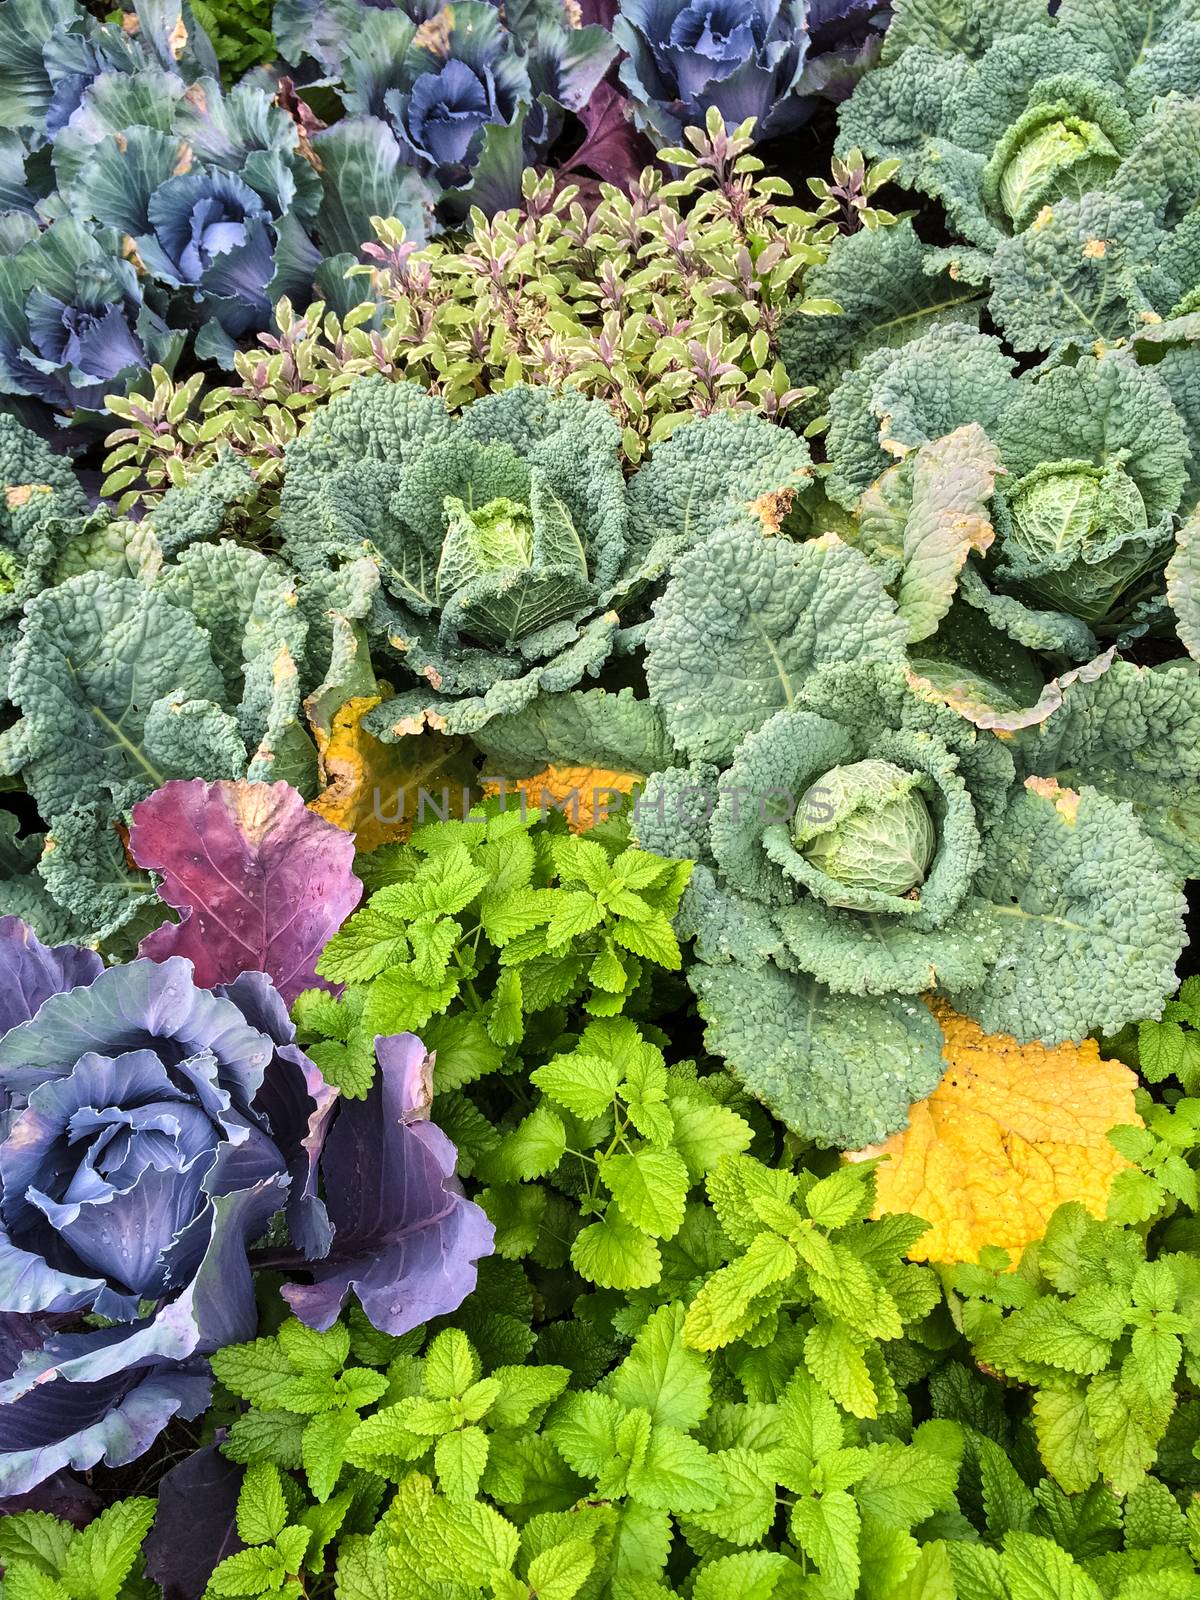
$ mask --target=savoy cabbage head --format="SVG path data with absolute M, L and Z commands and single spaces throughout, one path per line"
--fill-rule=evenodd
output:
M 1179 316 L 1193 309 L 1200 282 L 1200 14 L 1192 0 L 1160 6 L 1148 0 L 1066 0 L 1054 7 L 1030 0 L 1011 5 L 975 5 L 956 0 L 901 0 L 884 43 L 880 69 L 868 75 L 842 110 L 839 149 L 860 146 L 869 156 L 899 159 L 901 182 L 940 201 L 961 248 L 950 249 L 959 283 L 991 284 L 991 315 L 1014 349 L 1051 352 L 1064 343 L 1126 340 L 1151 320 Z
M 1039 367 L 1020 375 L 998 340 L 964 323 L 943 323 L 898 349 L 877 347 L 843 378 L 830 399 L 827 492 L 856 518 L 855 540 L 879 567 L 898 596 L 912 643 L 933 640 L 953 603 L 976 612 L 981 627 L 1068 664 L 1093 660 L 1105 646 L 1171 627 L 1162 573 L 1175 547 L 1176 525 L 1194 506 L 1195 409 L 1190 399 L 1200 368 L 1200 350 L 1182 344 L 1152 367 L 1115 353 Z
M 1200 866 L 1200 813 L 1194 800 L 1200 676 L 1191 665 L 1148 672 L 1117 662 L 1060 685 L 1057 713 L 1015 737 L 975 726 L 946 692 L 907 664 L 905 619 L 864 556 L 832 536 L 800 545 L 747 534 L 714 537 L 681 557 L 648 631 L 647 678 L 669 736 L 690 761 L 651 777 L 635 823 L 642 845 L 699 862 L 681 909 L 681 931 L 695 937 L 698 962 L 689 972 L 712 1049 L 792 1128 L 821 1142 L 847 1147 L 876 1141 L 905 1123 L 909 1104 L 932 1091 L 943 1070 L 940 1027 L 920 997 L 939 993 L 990 1030 L 1050 1043 L 1116 1027 L 1159 1006 L 1183 944 L 1181 881 Z
M 1160 6 L 1148 0 L 1117 6 L 1109 0 L 1063 0 L 1052 15 L 1040 0 L 981 5 L 949 0 L 930 6 L 918 0 L 900 0 L 884 43 L 882 68 L 867 76 L 840 113 L 840 145 L 902 160 L 901 181 L 942 201 L 955 232 L 987 249 L 1028 228 L 1045 208 L 1111 186 L 1149 123 L 1156 99 L 1173 90 L 1192 97 L 1200 87 L 1200 11 L 1190 2 Z
M 774 527 L 809 480 L 809 454 L 802 440 L 752 416 L 724 412 L 682 425 L 627 484 L 621 468 L 618 428 L 607 406 L 573 392 L 521 385 L 473 403 L 458 417 L 417 386 L 378 379 L 360 381 L 324 407 L 287 453 L 279 518 L 284 554 L 301 574 L 335 574 L 366 556 L 377 565 L 381 583 L 369 621 L 372 633 L 416 684 L 371 713 L 367 726 L 387 740 L 428 725 L 473 734 L 496 716 L 520 713 L 538 694 L 567 691 L 599 672 L 613 653 L 638 643 L 648 597 L 678 552 L 722 525 Z

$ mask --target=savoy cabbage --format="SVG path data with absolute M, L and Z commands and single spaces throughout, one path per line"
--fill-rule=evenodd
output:
M 855 539 L 898 589 L 912 642 L 931 639 L 955 598 L 1016 645 L 1076 664 L 1094 659 L 1103 647 L 1171 626 L 1162 572 L 1174 550 L 1176 524 L 1195 504 L 1195 387 L 1200 373 L 1200 353 L 1189 341 L 1158 347 L 1156 365 L 1140 364 L 1124 351 L 1042 366 L 1020 374 L 999 340 L 964 322 L 939 324 L 898 349 L 877 347 L 843 378 L 829 400 L 827 493 L 856 517 Z
M 337 585 L 347 566 L 368 557 L 381 578 L 368 620 L 373 642 L 395 656 L 400 692 L 371 713 L 366 725 L 383 740 L 398 739 L 426 724 L 455 733 L 476 733 L 497 716 L 519 714 L 541 693 L 565 692 L 640 642 L 648 598 L 678 553 L 721 526 L 776 527 L 810 479 L 809 453 L 802 439 L 753 416 L 723 412 L 682 424 L 627 484 L 621 466 L 618 429 L 606 404 L 575 393 L 520 384 L 476 402 L 457 416 L 418 386 L 378 379 L 361 380 L 323 408 L 287 452 L 278 521 L 284 554 L 297 571 Z
M 977 5 L 964 0 L 901 0 L 884 43 L 882 68 L 866 77 L 840 113 L 840 146 L 902 159 L 901 180 L 941 201 L 957 233 L 988 250 L 1034 223 L 1044 207 L 1110 186 L 1150 125 L 1157 100 L 1174 90 L 1191 97 L 1200 89 L 1200 9 L 1190 0 L 1163 6 L 1149 0 L 1119 5 L 1110 0 L 1062 0 L 1053 17 L 1039 0 Z
M 868 75 L 841 111 L 839 148 L 899 160 L 901 182 L 942 202 L 953 234 L 972 247 L 957 254 L 960 282 L 991 283 L 992 317 L 1017 350 L 1051 350 L 1063 340 L 1124 339 L 1146 321 L 1189 312 L 1200 289 L 1200 211 L 1195 204 L 1200 172 L 1200 11 L 1192 0 L 1160 6 L 1149 0 L 1069 0 L 1050 8 L 1033 0 L 979 6 L 956 0 L 900 0 L 884 43 L 882 67 Z
M 890 226 L 840 235 L 832 241 L 827 258 L 808 272 L 805 291 L 818 308 L 794 304 L 782 319 L 779 347 L 792 384 L 814 386 L 823 402 L 847 369 L 876 347 L 897 347 L 944 321 L 977 321 L 982 302 L 982 289 L 964 276 L 952 253 L 939 251 L 921 241 L 909 218 Z
M 9 711 L 0 740 L 0 768 L 28 792 L 48 830 L 33 868 L 31 843 L 7 852 L 0 907 L 27 919 L 46 937 L 96 938 L 111 935 L 151 905 L 151 884 L 127 859 L 120 821 L 136 801 L 172 777 L 285 779 L 310 796 L 316 786 L 317 758 L 300 706 L 329 670 L 336 616 L 365 610 L 375 573 L 365 562 L 350 566 L 336 595 L 321 578 L 299 579 L 277 558 L 217 535 L 231 490 L 227 465 L 220 462 L 139 524 L 90 509 L 68 465 L 12 424 L 0 434 L 6 490 L 2 543 L 14 567 L 16 583 L 10 603 L 23 606 L 0 637 Z
M 1054 1044 L 1155 1011 L 1183 946 L 1181 881 L 1199 866 L 1200 816 L 1193 798 L 1199 777 L 1200 677 L 1191 663 L 1149 670 L 1110 660 L 1062 682 L 1054 715 L 1015 735 L 974 725 L 944 686 L 922 675 L 907 659 L 909 629 L 879 570 L 833 534 L 800 545 L 751 533 L 717 535 L 680 558 L 647 636 L 647 679 L 669 736 L 687 760 L 650 778 L 634 825 L 643 846 L 699 863 L 681 908 L 680 931 L 695 937 L 697 962 L 689 971 L 712 1050 L 789 1126 L 820 1142 L 844 1147 L 874 1142 L 904 1124 L 910 1103 L 930 1093 L 943 1072 L 941 1027 L 920 997 L 938 993 L 990 1031 Z

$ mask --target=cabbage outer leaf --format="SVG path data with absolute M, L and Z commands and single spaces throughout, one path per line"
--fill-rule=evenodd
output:
M 1175 551 L 1166 570 L 1168 598 L 1176 616 L 1178 636 L 1193 660 L 1200 662 L 1200 513 L 1194 512 L 1178 532 Z
M 1184 945 L 1184 901 L 1152 840 L 1141 829 L 1131 807 L 1089 788 L 1073 791 L 1050 779 L 1031 777 L 1012 798 L 1004 823 L 989 836 L 976 888 L 990 903 L 990 916 L 1002 932 L 1002 952 L 982 986 L 949 992 L 953 1004 L 977 1019 L 988 1032 L 1010 1033 L 1021 1042 L 1057 1043 L 1099 1030 L 1112 1034 L 1132 1018 L 1158 1016 Z
M 661 707 L 671 738 L 695 760 L 729 761 L 744 736 L 796 699 L 807 677 L 822 666 L 841 662 L 903 659 L 905 628 L 874 569 L 865 558 L 832 535 L 802 544 L 733 531 L 720 533 L 680 558 L 648 632 L 647 677 L 651 698 Z
M 789 1127 L 822 1145 L 846 1148 L 877 1142 L 906 1124 L 910 1104 L 930 1094 L 942 1075 L 942 1031 L 923 1003 L 908 997 L 882 999 L 833 994 L 812 977 L 772 967 L 731 963 L 693 968 L 692 976 L 708 1049 L 725 1058 L 748 1091 Z
M 805 279 L 805 298 L 831 301 L 841 307 L 840 313 L 812 314 L 795 309 L 786 314 L 779 329 L 780 353 L 793 385 L 816 386 L 822 399 L 835 387 L 845 371 L 876 347 L 898 348 L 928 328 L 945 321 L 968 321 L 981 304 L 980 290 L 971 282 L 953 273 L 935 250 L 921 242 L 907 218 L 892 226 L 835 237 L 826 260 L 810 269 Z
M 115 579 L 90 571 L 45 591 L 31 602 L 13 658 L 9 690 L 24 719 L 4 736 L 5 753 L 20 769 L 44 816 L 51 818 L 106 789 L 122 804 L 183 770 L 215 777 L 237 775 L 237 728 L 221 707 L 225 684 L 210 652 L 208 638 L 194 619 L 163 596 L 130 579 Z
M 801 437 L 755 416 L 724 410 L 684 425 L 655 447 L 648 462 L 635 473 L 629 484 L 627 554 L 619 584 L 604 598 L 611 605 L 662 578 L 674 557 L 720 530 L 735 529 L 765 533 L 776 533 L 796 498 L 811 488 L 811 453 Z
M 1144 832 L 1155 841 L 1176 881 L 1200 876 L 1200 674 L 1192 662 L 1171 663 L 1157 668 L 1142 668 L 1117 659 L 1101 674 L 1079 674 L 1064 684 L 1061 708 L 1039 725 L 1025 730 L 1014 741 L 1014 751 L 1023 773 L 1054 779 L 1074 789 L 1086 785 L 1132 807 Z
M 934 634 L 950 608 L 960 572 L 970 555 L 987 553 L 995 536 L 987 507 L 1002 469 L 998 452 L 980 426 L 972 422 L 922 446 L 898 467 L 891 469 L 867 491 L 859 505 L 859 535 L 874 560 L 892 560 L 898 572 L 897 607 L 906 625 L 910 645 Z

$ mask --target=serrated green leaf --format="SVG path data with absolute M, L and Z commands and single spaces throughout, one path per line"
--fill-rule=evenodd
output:
M 214 1353 L 211 1360 L 214 1373 L 220 1382 L 235 1395 L 262 1409 L 269 1409 L 278 1403 L 279 1392 L 295 1377 L 294 1369 L 275 1338 L 260 1338 L 249 1343 L 229 1346 Z
M 275 1540 L 287 1522 L 287 1510 L 279 1470 L 268 1462 L 249 1466 L 244 1475 L 237 1503 L 237 1525 L 240 1538 L 246 1545 L 266 1545 Z
M 422 1035 L 423 1042 L 434 1057 L 434 1087 L 436 1095 L 462 1088 L 498 1070 L 504 1061 L 503 1051 L 489 1036 L 484 1024 L 475 1015 L 452 1012 L 446 1015 L 433 1018 L 425 1025 Z
M 62 1582 L 74 1600 L 115 1600 L 131 1570 L 154 1518 L 156 1508 L 155 1501 L 145 1496 L 121 1501 L 103 1511 L 71 1542 L 61 1569 Z
M 867 1419 L 878 1414 L 878 1399 L 860 1341 L 841 1322 L 819 1322 L 808 1331 L 804 1349 L 806 1366 L 817 1382 L 851 1415 Z
M 318 1503 L 325 1503 L 334 1491 L 344 1463 L 347 1443 L 358 1426 L 359 1420 L 354 1411 L 349 1408 L 325 1412 L 314 1417 L 305 1428 L 301 1444 L 302 1462 L 310 1493 Z
M 662 1266 L 661 1255 L 654 1239 L 630 1224 L 615 1206 L 610 1206 L 603 1219 L 584 1228 L 576 1237 L 571 1248 L 571 1261 L 580 1275 L 601 1288 L 631 1290 L 650 1287 L 659 1280 Z
M 804 1196 L 803 1204 L 810 1218 L 821 1228 L 831 1231 L 842 1227 L 853 1221 L 863 1221 L 869 1214 L 874 1201 L 874 1190 L 869 1171 L 851 1163 L 843 1166 L 813 1185 Z
M 498 1254 L 507 1259 L 518 1259 L 531 1253 L 537 1245 L 547 1206 L 547 1195 L 542 1187 L 515 1185 L 497 1185 L 482 1191 L 476 1198 L 496 1228 L 495 1245 Z
M 860 1515 L 852 1495 L 843 1490 L 835 1490 L 817 1499 L 798 1499 L 792 1507 L 791 1532 L 796 1542 L 816 1564 L 822 1577 L 834 1593 L 853 1596 L 857 1590 L 860 1566 L 858 1547 Z
M 701 1287 L 688 1310 L 684 1326 L 684 1339 L 694 1349 L 715 1350 L 741 1336 L 756 1320 L 755 1302 L 766 1292 L 789 1281 L 797 1271 L 797 1254 L 790 1243 L 774 1234 L 763 1233 L 752 1238 L 744 1255 L 737 1261 L 711 1275 Z
M 376 1067 L 374 1036 L 356 1028 L 345 1044 L 335 1041 L 318 1041 L 308 1046 L 308 1053 L 319 1068 L 328 1083 L 350 1098 L 363 1099 L 369 1092 L 375 1077 Z
M 587 1539 L 570 1539 L 551 1547 L 532 1558 L 528 1570 L 528 1585 L 540 1600 L 574 1600 L 591 1574 L 596 1562 L 596 1549 Z
M 622 1078 L 621 1066 L 610 1060 L 578 1052 L 568 1056 L 562 1056 L 530 1073 L 531 1081 L 548 1097 L 580 1117 L 591 1119 L 602 1115 L 612 1103 Z
M 548 1428 L 550 1438 L 568 1464 L 584 1478 L 596 1479 L 608 1468 L 617 1450 L 617 1429 L 624 1415 L 623 1407 L 612 1397 L 601 1393 L 591 1392 L 570 1395 Z
M 299 1468 L 302 1463 L 302 1442 L 306 1421 L 305 1417 L 281 1410 L 255 1410 L 235 1419 L 221 1448 L 229 1459 L 246 1465 L 267 1460 L 283 1468 Z
M 653 1422 L 688 1432 L 696 1428 L 707 1414 L 710 1402 L 710 1383 L 707 1362 L 683 1344 L 684 1307 L 677 1303 L 660 1307 L 645 1324 L 628 1355 L 611 1379 L 610 1393 L 626 1407 L 645 1409 Z
M 333 1375 L 346 1363 L 350 1351 L 350 1334 L 345 1324 L 336 1323 L 324 1333 L 313 1329 L 290 1317 L 280 1328 L 277 1336 L 280 1350 L 294 1368 L 305 1373 Z
M 75 1527 L 47 1512 L 26 1511 L 11 1514 L 0 1520 L 0 1565 L 8 1566 L 16 1562 L 27 1562 L 52 1577 L 60 1571 L 68 1550 L 76 1535 Z
M 567 1136 L 562 1119 L 548 1104 L 544 1103 L 535 1108 L 511 1133 L 505 1135 L 501 1153 L 504 1175 L 526 1181 L 548 1176 L 558 1167 L 566 1148 Z
M 339 1541 L 335 1574 L 335 1600 L 399 1600 L 391 1576 L 384 1547 L 373 1540 L 361 1537 L 344 1538 Z
M 622 1214 L 633 1227 L 658 1238 L 671 1238 L 682 1224 L 689 1181 L 686 1165 L 677 1151 L 646 1146 L 637 1150 L 598 1157 L 598 1170 L 601 1178 L 611 1191 Z
M 497 979 L 491 1005 L 486 1019 L 487 1033 L 498 1046 L 505 1047 L 520 1043 L 524 1030 L 522 981 L 517 968 L 508 968 L 501 971 Z
M 215 1568 L 208 1580 L 209 1593 L 221 1596 L 238 1596 L 270 1594 L 281 1588 L 286 1572 L 282 1558 L 273 1546 L 251 1548 L 226 1558 Z
M 549 950 L 558 951 L 573 939 L 592 930 L 603 921 L 604 912 L 594 895 L 585 891 L 565 891 L 555 895 L 554 910 L 546 929 L 546 942 Z
M 421 1030 L 432 1017 L 445 1010 L 458 993 L 461 979 L 457 972 L 450 972 L 439 983 L 424 984 L 408 968 L 392 968 L 376 977 L 368 989 L 362 1020 L 363 1033 L 371 1036 Z
M 451 1399 L 461 1395 L 480 1378 L 481 1366 L 478 1356 L 464 1333 L 452 1327 L 437 1335 L 426 1352 L 424 1364 L 424 1388 L 427 1395 L 440 1399 Z
M 750 1545 L 765 1539 L 775 1519 L 778 1508 L 776 1483 L 767 1461 L 758 1451 L 742 1448 L 721 1450 L 714 1456 L 722 1475 L 722 1483 L 717 1505 L 707 1512 L 693 1512 L 689 1519 L 706 1531 L 733 1544 Z
M 655 1423 L 652 1427 L 644 1459 L 630 1464 L 628 1480 L 630 1496 L 649 1507 L 683 1513 L 711 1510 L 719 1501 L 723 1478 L 718 1462 L 698 1441 L 676 1429 Z
M 696 1183 L 723 1157 L 739 1154 L 749 1147 L 753 1133 L 748 1123 L 731 1109 L 699 1100 L 676 1098 L 671 1103 L 673 1126 L 671 1142 L 685 1163 L 690 1183 Z
M 434 1460 L 440 1488 L 450 1501 L 458 1503 L 474 1500 L 488 1457 L 488 1438 L 478 1426 L 468 1426 L 439 1438 L 434 1449 Z
M 5 1569 L 4 1590 L 6 1600 L 72 1600 L 64 1585 L 30 1562 L 15 1561 Z
M 570 1379 L 570 1370 L 553 1364 L 531 1367 L 498 1367 L 490 1375 L 499 1387 L 487 1413 L 489 1426 L 496 1428 L 515 1428 L 524 1426 L 536 1412 L 542 1410 L 565 1389 Z

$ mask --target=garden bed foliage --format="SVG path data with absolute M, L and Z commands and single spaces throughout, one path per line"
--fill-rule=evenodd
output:
M 1200 16 L 1192 0 L 558 2 L 144 0 L 113 14 L 69 0 L 0 0 L 0 1595 L 5 1600 L 983 1600 L 1199 1600 L 1200 1567 L 1200 980 L 1193 950 L 1200 837 Z

